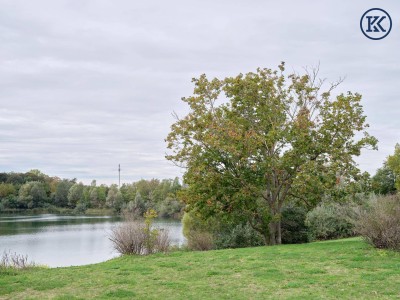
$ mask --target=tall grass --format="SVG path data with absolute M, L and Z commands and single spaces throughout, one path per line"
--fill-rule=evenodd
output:
M 0 259 L 0 269 L 25 269 L 33 267 L 37 266 L 34 262 L 30 262 L 27 255 L 23 255 L 11 252 L 12 251 L 4 251 Z

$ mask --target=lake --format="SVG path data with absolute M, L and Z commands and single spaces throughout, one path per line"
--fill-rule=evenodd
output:
M 39 215 L 0 215 L 0 256 L 5 251 L 9 251 L 24 255 L 28 255 L 28 260 L 51 267 L 58 267 L 76 265 L 83 265 L 101 262 L 112 258 L 119 255 L 113 249 L 111 241 L 108 238 L 112 228 L 121 222 L 120 217 L 104 216 L 72 216 L 48 214 L 43 214 Z M 162 228 L 168 229 L 171 237 L 172 245 L 179 245 L 183 243 L 184 239 L 181 222 L 176 220 L 166 220 L 163 219 L 154 221 L 154 226 Z

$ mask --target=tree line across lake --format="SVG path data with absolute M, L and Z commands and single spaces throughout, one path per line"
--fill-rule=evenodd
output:
M 49 176 L 36 169 L 25 173 L 0 173 L 0 212 L 8 212 L 25 210 L 50 211 L 58 211 L 59 209 L 70 210 L 75 213 L 83 213 L 88 209 L 110 209 L 117 213 L 127 212 L 134 215 L 142 216 L 144 212 L 150 208 L 156 210 L 160 217 L 169 217 L 180 218 L 184 206 L 177 198 L 177 193 L 182 187 L 178 178 L 172 179 L 162 179 L 141 180 L 128 184 L 124 184 L 119 188 L 117 184 L 107 185 L 103 184 L 98 185 L 94 179 L 88 186 L 74 179 L 64 179 Z

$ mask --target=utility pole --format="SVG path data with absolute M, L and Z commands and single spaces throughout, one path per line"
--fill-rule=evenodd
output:
M 120 188 L 120 180 L 121 176 L 120 178 L 121 167 L 120 169 L 120 163 L 118 168 L 119 176 L 119 185 L 118 185 Z

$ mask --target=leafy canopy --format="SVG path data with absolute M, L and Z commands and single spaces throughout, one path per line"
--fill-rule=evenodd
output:
M 258 231 L 264 235 L 266 243 L 280 243 L 280 216 L 283 203 L 290 198 L 300 199 L 310 205 L 319 200 L 325 191 L 333 188 L 339 179 L 351 182 L 361 176 L 352 157 L 360 155 L 361 148 L 367 147 L 376 148 L 377 140 L 366 132 L 367 125 L 361 104 L 361 94 L 354 93 L 341 94 L 334 98 L 331 93 L 336 84 L 329 87 L 326 91 L 322 91 L 323 81 L 317 79 L 317 70 L 303 75 L 293 74 L 285 75 L 283 62 L 277 70 L 259 68 L 255 73 L 240 74 L 235 77 L 209 80 L 204 74 L 192 80 L 194 84 L 193 96 L 181 98 L 191 108 L 188 114 L 174 123 L 166 140 L 171 153 L 166 158 L 187 169 L 183 179 L 188 186 L 182 194 L 189 210 L 197 210 L 205 216 L 216 215 L 228 218 L 241 218 L 246 220 Z M 364 134 L 359 138 L 358 132 Z

